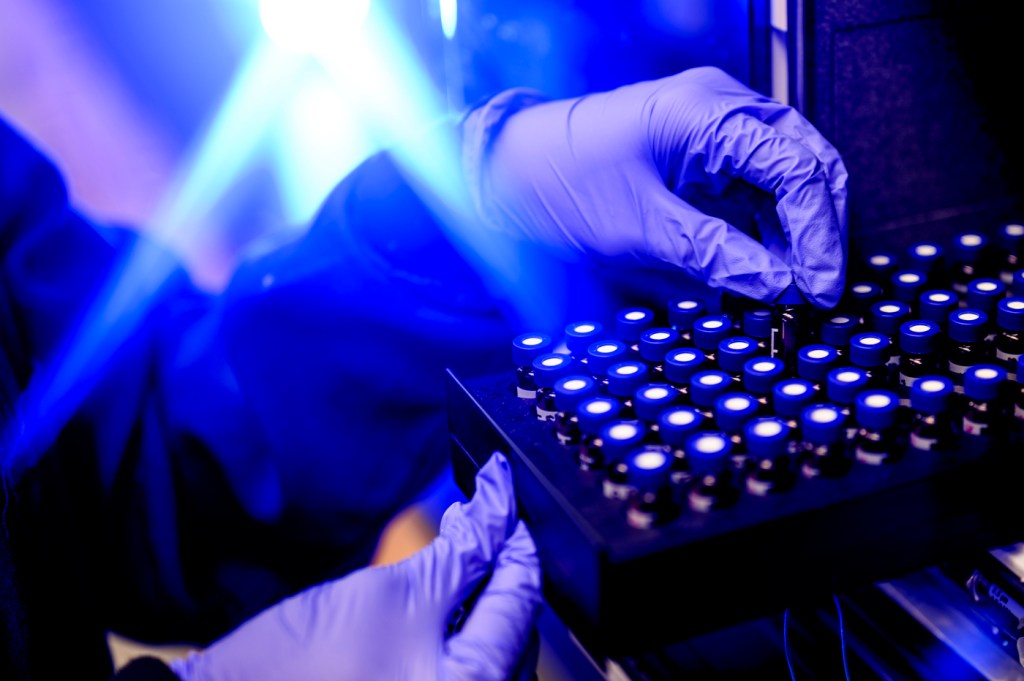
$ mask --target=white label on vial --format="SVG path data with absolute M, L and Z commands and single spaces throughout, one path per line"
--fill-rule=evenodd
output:
M 625 500 L 629 498 L 631 493 L 631 488 L 630 486 L 610 481 L 606 479 L 603 483 L 603 493 L 607 498 Z
M 859 447 L 855 447 L 855 456 L 858 461 L 870 465 L 882 465 L 888 457 L 887 453 L 872 452 L 868 452 Z
M 963 419 L 963 431 L 965 434 L 976 435 L 983 435 L 985 430 L 988 428 L 988 424 L 979 424 L 965 417 Z
M 953 363 L 951 360 L 948 364 L 948 368 L 950 372 L 959 375 L 963 375 L 969 367 Z
M 539 408 L 539 406 L 536 410 L 537 418 L 542 421 L 554 421 L 558 412 Z
M 938 445 L 938 440 L 935 438 L 925 438 L 911 431 L 910 436 L 910 443 L 913 448 L 925 451 L 930 451 Z
M 1013 282 L 1013 272 L 1003 270 L 1000 274 L 999 278 L 1004 284 L 1011 285 Z
M 516 390 L 517 392 L 517 397 L 525 399 L 532 399 L 536 398 L 536 390 L 530 390 L 522 388 L 517 386 Z
M 1024 419 L 1024 408 L 1020 405 L 1015 405 L 1014 416 L 1019 419 Z
M 900 385 L 908 388 L 912 387 L 917 379 L 916 377 L 911 377 L 907 376 L 901 372 L 899 376 Z
M 995 355 L 998 360 L 1013 363 L 1015 363 L 1020 355 L 1021 354 L 1013 354 L 1007 353 L 997 348 L 995 349 Z
M 900 355 L 891 355 L 887 361 L 886 366 L 895 367 L 899 365 Z

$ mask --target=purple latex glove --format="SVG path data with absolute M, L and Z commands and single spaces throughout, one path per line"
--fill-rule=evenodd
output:
M 477 474 L 475 495 L 468 502 L 452 504 L 442 518 L 439 536 L 427 547 L 399 564 L 365 568 L 335 581 L 313 587 L 266 610 L 205 650 L 171 664 L 173 671 L 184 681 L 215 681 L 267 679 L 311 680 L 315 679 L 406 680 L 504 680 L 517 673 L 521 658 L 528 654 L 540 601 L 540 569 L 535 547 L 523 522 L 517 521 L 510 468 L 505 458 L 497 452 Z M 460 630 L 446 638 L 448 617 L 489 573 L 490 578 Z
M 768 303 L 793 282 L 811 303 L 826 309 L 837 304 L 844 285 L 847 233 L 846 193 L 847 171 L 836 149 L 796 110 L 756 93 L 717 68 L 701 66 L 660 80 L 643 82 L 575 99 L 539 103 L 539 98 L 526 91 L 508 91 L 468 116 L 466 123 L 466 164 L 477 207 L 488 221 L 541 242 L 607 256 L 633 256 L 646 265 L 670 265 L 696 280 Z M 770 219 L 751 213 L 761 240 L 698 208 L 696 198 L 713 195 L 730 202 L 738 181 L 768 199 Z

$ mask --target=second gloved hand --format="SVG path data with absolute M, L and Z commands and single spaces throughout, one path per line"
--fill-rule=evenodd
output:
M 471 114 L 466 123 L 466 157 L 471 189 L 484 219 L 535 240 L 608 256 L 633 256 L 648 265 L 676 267 L 693 279 L 768 303 L 793 282 L 816 307 L 834 307 L 843 291 L 846 254 L 846 170 L 836 149 L 797 111 L 753 91 L 715 67 L 701 67 L 664 78 L 574 99 L 540 103 L 528 93 L 510 90 Z M 756 218 L 758 239 L 722 218 L 699 209 L 699 197 L 742 195 L 727 188 L 743 183 L 774 200 L 774 216 Z
M 284 680 L 294 681 L 356 679 L 363 681 L 503 681 L 512 676 L 528 651 L 540 602 L 540 572 L 536 549 L 524 524 L 517 520 L 508 462 L 498 453 L 478 472 L 476 493 L 469 502 L 453 504 L 442 518 L 439 536 L 428 546 L 405 561 L 393 565 L 365 568 L 341 579 L 311 588 L 268 609 L 201 652 L 171 663 L 172 669 L 183 681 Z M 449 636 L 445 629 L 451 614 L 489 573 L 490 577 L 460 630 Z

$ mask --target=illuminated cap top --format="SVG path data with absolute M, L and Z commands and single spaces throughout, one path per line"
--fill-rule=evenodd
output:
M 732 331 L 732 324 L 730 319 L 727 315 L 702 316 L 694 322 L 693 335 L 695 345 L 706 352 L 710 352 L 716 350 L 720 341 L 729 335 Z
M 683 446 L 690 433 L 694 432 L 703 425 L 705 418 L 698 409 L 687 406 L 675 406 L 664 409 L 658 417 L 659 436 L 664 443 L 674 446 Z
M 795 419 L 799 417 L 802 410 L 815 396 L 815 392 L 811 383 L 802 379 L 788 379 L 776 383 L 772 390 L 772 401 L 776 413 L 784 418 Z
M 599 340 L 604 331 L 603 324 L 593 321 L 583 321 L 567 325 L 565 329 L 565 335 L 566 345 L 572 354 L 578 356 L 585 355 L 587 349 L 594 341 Z
M 668 307 L 669 321 L 670 325 L 680 331 L 688 331 L 693 328 L 694 321 L 705 313 L 706 307 L 704 301 L 696 298 L 684 298 L 670 301 Z
M 1006 285 L 998 279 L 975 279 L 968 284 L 966 296 L 967 306 L 985 311 L 990 316 L 995 314 L 998 301 L 1004 297 L 1006 292 Z
M 948 336 L 954 340 L 961 342 L 979 342 L 987 335 L 989 316 L 982 310 L 970 308 L 963 308 L 951 311 L 948 317 Z
M 921 413 L 928 414 L 938 414 L 945 413 L 950 405 L 950 399 L 955 390 L 952 380 L 944 376 L 924 376 L 915 381 L 911 387 L 910 394 L 911 408 Z
M 534 358 L 541 354 L 549 352 L 553 349 L 553 343 L 552 339 L 549 335 L 541 333 L 524 333 L 514 338 L 512 345 L 512 354 L 514 364 L 518 366 L 531 366 Z
M 899 399 L 896 394 L 886 390 L 865 390 L 858 394 L 854 403 L 854 410 L 857 421 L 863 427 L 876 430 L 892 427 L 896 421 L 896 416 L 899 405 Z
M 757 341 L 751 337 L 741 336 L 735 336 L 722 339 L 719 343 L 717 355 L 719 364 L 723 370 L 735 373 L 742 372 L 744 363 L 758 352 Z
M 692 376 L 701 366 L 706 359 L 702 351 L 687 348 L 669 351 L 666 355 L 663 367 L 664 374 L 667 380 L 676 385 L 684 385 L 690 382 Z
M 633 397 L 634 410 L 638 418 L 650 422 L 655 422 L 662 411 L 675 403 L 680 397 L 679 391 L 671 385 L 653 383 L 640 386 Z
M 989 401 L 998 399 L 1004 383 L 1009 379 L 1006 370 L 1000 366 L 989 364 L 981 364 L 968 368 L 964 376 L 964 394 L 974 400 Z
M 1000 328 L 1008 331 L 1017 332 L 1024 331 L 1024 297 L 1019 297 L 1013 296 L 999 301 L 997 312 L 997 323 Z
M 791 431 L 790 427 L 778 417 L 758 417 L 748 421 L 744 429 L 744 434 L 748 449 L 753 456 L 760 457 L 773 457 L 786 453 Z
M 836 405 L 825 403 L 806 405 L 801 414 L 800 424 L 805 438 L 810 442 L 817 445 L 829 445 L 840 441 L 844 436 L 844 416 Z
M 785 371 L 785 364 L 780 358 L 762 357 L 754 357 L 747 360 L 743 366 L 743 385 L 749 391 L 755 394 L 764 395 L 770 392 L 772 387 L 779 379 Z

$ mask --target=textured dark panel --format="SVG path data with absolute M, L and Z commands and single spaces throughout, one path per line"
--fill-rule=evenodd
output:
M 960 229 L 992 229 L 1002 220 L 1020 218 L 1021 172 L 1016 161 L 1024 149 L 1018 123 L 1011 118 L 1008 96 L 1015 87 L 1007 76 L 1018 72 L 1023 60 L 1012 47 L 1013 22 L 997 9 L 973 9 L 960 2 L 846 2 L 822 0 L 810 12 L 807 114 L 842 152 L 850 174 L 850 209 L 854 248 L 869 244 L 900 248 L 923 237 L 947 239 Z

